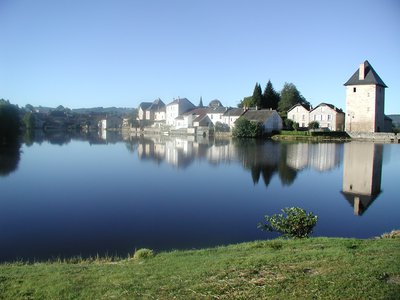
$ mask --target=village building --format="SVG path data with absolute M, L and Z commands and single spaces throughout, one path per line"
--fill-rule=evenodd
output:
M 287 114 L 287 118 L 299 124 L 299 127 L 304 128 L 308 127 L 309 126 L 310 118 L 310 107 L 304 105 L 300 103 L 298 103 L 288 110 Z
M 138 117 L 137 117 L 139 121 L 147 120 L 146 119 L 147 115 L 146 114 L 147 109 L 151 106 L 152 103 L 150 102 L 142 102 L 139 104 L 138 113 Z
M 319 128 L 326 129 L 330 131 L 344 131 L 345 116 L 344 112 L 340 109 L 331 104 L 326 103 L 322 103 L 310 111 L 309 118 L 310 122 L 314 121 L 319 123 Z
M 195 108 L 195 105 L 187 99 L 185 98 L 178 98 L 173 101 L 166 106 L 166 125 L 172 126 L 174 127 L 178 126 L 179 127 L 184 126 L 181 124 L 184 124 L 181 118 L 181 115 L 186 112 L 190 110 Z
M 385 102 L 385 91 L 386 85 L 379 76 L 367 60 L 361 64 L 357 70 L 344 85 L 346 88 L 346 115 L 345 130 L 349 132 L 367 132 L 371 133 L 378 132 L 391 131 L 390 119 L 386 119 L 386 125 L 385 122 L 384 108 Z
M 243 117 L 250 121 L 262 122 L 262 127 L 263 133 L 270 133 L 274 131 L 279 131 L 281 130 L 283 125 L 282 123 L 282 119 L 279 115 L 276 110 L 248 110 L 241 116 Z
M 240 108 L 228 108 L 224 113 L 222 117 L 222 123 L 226 124 L 227 125 L 231 128 L 233 128 L 237 119 L 244 114 L 245 110 L 246 109 Z
M 144 102 L 140 103 L 138 110 L 138 120 L 141 121 L 148 121 L 156 123 L 164 123 L 166 118 L 166 107 L 164 103 L 161 99 L 158 98 L 152 102 Z

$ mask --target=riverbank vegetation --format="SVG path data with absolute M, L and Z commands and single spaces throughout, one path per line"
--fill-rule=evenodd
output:
M 400 239 L 390 235 L 390 238 L 371 239 L 319 238 L 259 241 L 201 250 L 163 252 L 137 259 L 130 258 L 122 259 L 101 258 L 87 259 L 74 259 L 35 263 L 25 263 L 17 262 L 0 265 L 0 299 L 172 299 L 396 299 L 400 293 Z
M 273 136 L 272 139 L 277 140 L 310 140 L 314 141 L 329 140 L 338 140 L 342 141 L 347 140 L 351 140 L 350 136 L 346 132 L 332 131 L 295 131 L 297 130 L 292 131 L 282 130 L 280 133 Z

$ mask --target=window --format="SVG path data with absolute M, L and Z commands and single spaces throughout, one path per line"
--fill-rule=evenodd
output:
M 327 119 L 328 121 L 331 120 L 331 115 L 327 115 Z
M 354 94 L 356 91 L 356 87 L 354 87 L 353 90 Z
M 305 119 L 305 115 L 303 113 L 302 118 L 303 122 Z
M 292 120 L 295 120 L 295 114 L 292 115 Z

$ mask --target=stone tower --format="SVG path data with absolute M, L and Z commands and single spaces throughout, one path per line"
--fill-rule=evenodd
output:
M 377 132 L 384 131 L 385 127 L 385 118 L 384 111 L 385 91 L 386 85 L 372 67 L 368 61 L 365 61 L 344 85 L 346 88 L 346 107 L 345 130 L 349 132 Z

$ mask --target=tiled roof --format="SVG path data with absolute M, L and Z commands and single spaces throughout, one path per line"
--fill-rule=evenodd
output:
M 142 108 L 140 109 L 145 110 L 151 106 L 153 104 L 150 102 L 142 102 L 139 104 L 139 108 Z
M 224 116 L 240 116 L 244 113 L 244 109 L 242 108 L 228 108 L 228 109 L 224 114 Z
M 251 121 L 258 121 L 263 123 L 270 117 L 277 112 L 274 110 L 247 110 L 242 116 Z
M 346 86 L 351 85 L 368 85 L 373 84 L 381 86 L 386 88 L 387 86 L 386 85 L 373 68 L 367 60 L 364 62 L 365 74 L 365 79 L 360 81 L 359 76 L 359 69 L 356 71 L 344 85 Z
M 310 107 L 308 105 L 300 104 L 302 103 L 298 103 L 296 104 L 289 109 L 288 112 L 295 108 L 299 106 L 301 106 L 307 110 L 308 111 L 310 111 Z
M 319 107 L 322 106 L 327 106 L 339 113 L 343 113 L 342 109 L 340 109 L 335 106 L 331 104 L 325 103 L 321 103 L 313 109 L 310 111 L 313 111 Z
M 154 99 L 153 103 L 151 103 L 150 107 L 147 109 L 152 110 L 160 110 L 164 108 L 165 108 L 165 106 L 164 102 L 160 99 L 159 98 L 155 100 Z
M 185 102 L 189 103 L 194 106 L 194 104 L 190 102 L 187 98 L 180 98 L 176 99 L 167 105 L 167 106 L 171 105 L 178 104 Z

